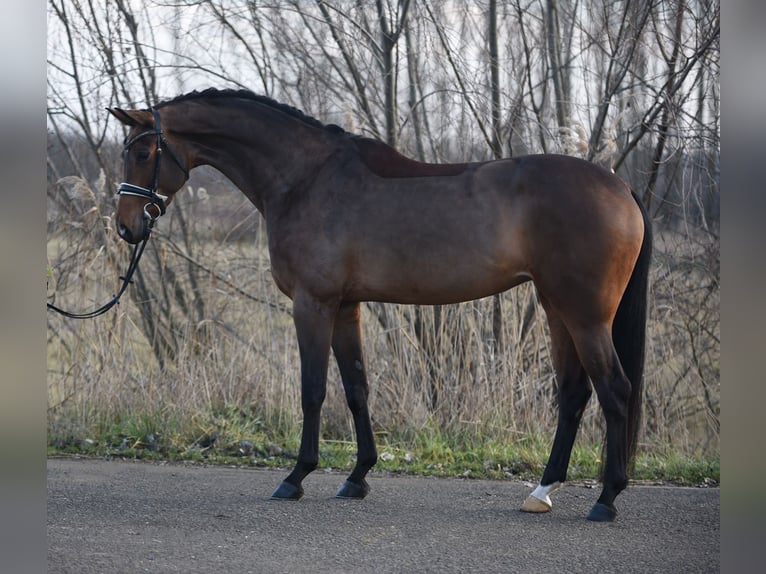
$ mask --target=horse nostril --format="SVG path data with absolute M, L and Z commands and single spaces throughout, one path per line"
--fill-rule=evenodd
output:
M 133 239 L 131 231 L 123 224 L 118 224 L 118 233 L 121 238 L 130 243 L 132 243 L 132 239 Z

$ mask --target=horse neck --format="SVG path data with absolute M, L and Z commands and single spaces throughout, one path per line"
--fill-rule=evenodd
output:
M 237 109 L 212 108 L 202 111 L 206 115 L 199 122 L 200 127 L 196 133 L 192 129 L 184 135 L 192 145 L 191 166 L 209 165 L 226 175 L 256 206 L 263 215 L 270 205 L 276 203 L 289 192 L 307 180 L 309 174 L 317 170 L 332 150 L 327 141 L 329 136 L 321 130 L 259 104 L 241 107 L 241 113 L 231 113 Z M 184 122 L 195 124 L 195 118 L 187 111 L 182 111 Z

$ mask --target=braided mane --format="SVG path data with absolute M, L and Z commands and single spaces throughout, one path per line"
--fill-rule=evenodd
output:
M 193 91 L 162 102 L 154 106 L 157 108 L 182 102 L 201 99 L 239 98 L 253 101 L 267 106 L 291 116 L 311 126 L 326 129 L 337 132 L 344 130 L 333 124 L 327 125 L 308 115 L 296 108 L 286 104 L 281 103 L 266 96 L 256 94 L 249 90 L 243 89 L 225 89 L 221 90 L 214 88 L 209 88 L 202 91 Z

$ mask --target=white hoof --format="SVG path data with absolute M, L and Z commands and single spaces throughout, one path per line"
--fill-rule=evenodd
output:
M 537 498 L 530 494 L 522 505 L 520 509 L 525 512 L 538 513 L 542 513 L 549 512 L 552 508 L 549 498 L 548 501 L 541 500 Z
M 530 494 L 522 505 L 520 509 L 525 512 L 538 513 L 543 513 L 551 511 L 552 507 L 552 503 L 549 495 L 561 487 L 561 482 L 557 482 L 546 486 L 540 485 Z

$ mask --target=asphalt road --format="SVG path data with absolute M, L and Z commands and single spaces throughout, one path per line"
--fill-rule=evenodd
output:
M 584 520 L 599 490 L 567 485 L 553 496 L 554 512 L 537 516 L 517 511 L 531 488 L 522 482 L 408 477 L 370 474 L 371 494 L 363 501 L 334 499 L 334 493 L 346 477 L 340 474 L 317 471 L 304 481 L 306 496 L 299 502 L 273 501 L 268 497 L 286 473 L 271 470 L 80 459 L 48 459 L 47 464 L 47 508 L 48 572 L 53 573 L 292 573 L 347 573 L 494 572 L 534 574 L 540 572 L 597 573 L 718 572 L 720 567 L 719 489 L 632 486 L 617 499 L 620 514 L 614 523 L 594 523 Z

